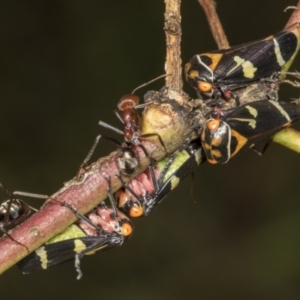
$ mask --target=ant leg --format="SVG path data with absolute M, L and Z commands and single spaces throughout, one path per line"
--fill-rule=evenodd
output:
M 110 177 L 108 178 L 105 177 L 106 181 L 107 181 L 108 185 L 107 191 L 109 200 L 111 205 L 112 210 L 113 208 L 114 219 L 117 219 L 118 214 L 117 211 L 116 202 L 114 196 L 111 191 L 111 179 Z
M 113 126 L 107 123 L 100 120 L 98 123 L 98 125 L 102 126 L 103 127 L 111 130 L 114 131 L 119 134 L 124 135 L 124 132 Z
M 150 175 L 154 186 L 155 193 L 159 191 L 159 180 L 156 178 L 154 168 L 153 162 L 151 159 L 150 163 L 149 168 Z
M 165 152 L 168 157 L 170 155 L 162 139 L 158 133 L 150 133 L 148 134 L 144 134 L 140 136 L 140 138 L 144 138 L 156 136 L 158 139 L 160 143 L 164 149 Z M 149 155 L 146 150 L 142 145 L 140 145 L 143 149 L 143 150 L 147 157 L 149 157 Z
M 72 211 L 78 218 L 79 219 L 83 220 L 84 221 L 90 225 L 90 226 L 94 228 L 99 232 L 103 229 L 102 228 L 96 225 L 91 221 L 86 216 L 82 214 L 77 210 L 73 207 L 67 203 L 65 202 L 59 202 L 61 205 L 66 207 Z
M 91 157 L 94 153 L 96 148 L 97 147 L 101 137 L 101 135 L 98 135 L 95 140 L 93 144 L 91 149 L 89 150 L 88 154 L 80 166 L 78 172 L 77 170 L 76 180 L 78 181 L 82 176 L 88 163 L 89 162 Z
M 3 233 L 5 235 L 11 239 L 12 241 L 25 248 L 26 248 L 26 249 L 28 253 L 30 252 L 27 246 L 18 241 L 12 237 L 4 227 L 0 227 L 0 229 Z
M 62 206 L 64 206 L 71 210 L 78 218 L 83 220 L 93 227 L 97 230 L 101 230 L 101 228 L 93 224 L 89 219 L 79 212 L 73 207 L 69 204 L 65 202 L 61 202 L 56 200 L 52 198 L 48 195 L 45 195 L 32 193 L 17 191 L 16 191 L 12 194 L 17 195 L 24 196 L 28 197 L 44 199 L 50 199 L 50 200 L 55 202 Z M 27 206 L 36 211 L 38 210 L 28 205 Z
M 260 156 L 262 156 L 265 152 L 269 146 L 272 141 L 271 139 L 269 140 L 268 140 L 262 149 L 263 150 L 259 150 L 254 146 L 251 148 L 254 152 Z
M 134 197 L 139 198 L 139 197 L 136 193 L 130 186 L 127 182 L 125 182 L 121 175 L 116 174 L 115 176 L 120 180 L 125 189 L 127 189 Z
M 163 180 L 169 170 L 170 167 L 173 162 L 177 156 L 178 155 L 177 151 L 171 155 L 168 159 L 168 160 L 164 166 L 164 168 L 163 168 L 159 177 L 157 181 L 160 187 L 163 183 Z M 159 187 L 156 190 L 158 194 L 159 191 Z M 181 147 L 184 148 L 184 145 Z M 180 149 L 179 151 L 181 151 Z

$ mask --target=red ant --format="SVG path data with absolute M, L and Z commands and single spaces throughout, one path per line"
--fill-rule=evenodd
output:
M 124 125 L 124 132 L 123 132 L 116 128 L 102 121 L 99 121 L 99 125 L 112 130 L 120 134 L 124 135 L 126 145 L 131 144 L 136 145 L 140 144 L 139 140 L 140 134 L 139 130 L 140 118 L 137 109 L 142 108 L 152 103 L 139 104 L 140 99 L 137 95 L 133 95 L 135 91 L 161 78 L 167 76 L 164 74 L 148 82 L 141 85 L 135 89 L 133 91 L 131 94 L 124 95 L 118 102 L 118 111 L 115 111 L 115 113 L 119 119 Z M 145 137 L 145 135 L 142 136 Z
M 121 143 L 115 139 L 110 137 L 105 137 L 121 147 L 121 152 L 118 159 L 118 162 L 121 173 L 129 175 L 134 173 L 138 165 L 138 160 L 134 151 L 131 147 L 131 145 L 138 145 L 142 148 L 148 158 L 149 156 L 146 150 L 140 143 L 139 139 L 151 136 L 157 136 L 160 142 L 164 148 L 167 154 L 166 148 L 160 136 L 156 133 L 150 134 L 140 135 L 139 124 L 140 126 L 140 118 L 137 109 L 144 107 L 152 103 L 139 104 L 140 100 L 138 96 L 133 94 L 136 90 L 149 84 L 167 75 L 164 74 L 148 82 L 143 84 L 136 88 L 133 92 L 122 97 L 119 101 L 117 106 L 118 110 L 115 113 L 119 119 L 124 125 L 124 131 L 122 131 L 117 128 L 106 123 L 102 121 L 99 121 L 99 125 L 106 128 L 110 129 L 124 136 L 125 143 Z M 81 172 L 87 164 L 95 149 L 99 141 L 101 136 L 97 136 L 97 137 L 93 145 L 86 158 L 82 164 L 79 170 L 77 177 L 81 176 Z

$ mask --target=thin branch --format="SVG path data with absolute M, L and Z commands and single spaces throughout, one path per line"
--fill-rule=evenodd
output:
M 166 82 L 166 86 L 170 89 L 175 91 L 181 94 L 183 85 L 182 80 L 182 75 L 181 48 L 180 49 L 182 31 L 181 30 L 180 0 L 165 0 L 166 6 L 165 19 L 164 28 L 166 36 L 166 61 L 165 70 L 167 74 Z
M 276 134 L 274 136 L 272 139 L 273 141 L 282 145 L 298 153 L 300 153 L 300 132 L 292 128 L 288 128 L 283 130 L 282 130 Z
M 229 47 L 229 43 L 226 36 L 225 31 L 224 31 L 216 10 L 216 4 L 214 0 L 198 0 L 198 1 L 202 7 L 205 13 L 215 41 L 218 47 L 218 49 L 224 49 Z

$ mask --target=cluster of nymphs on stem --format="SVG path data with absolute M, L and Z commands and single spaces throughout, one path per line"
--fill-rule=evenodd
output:
M 77 215 L 79 220 L 65 231 L 52 239 L 17 264 L 23 273 L 29 273 L 62 263 L 69 260 L 74 260 L 79 279 L 81 278 L 80 259 L 85 255 L 120 246 L 130 237 L 133 231 L 133 225 L 129 218 L 147 216 L 167 194 L 171 192 L 185 176 L 193 172 L 197 166 L 206 160 L 211 163 L 225 163 L 238 153 L 268 139 L 275 133 L 300 119 L 300 109 L 295 103 L 279 102 L 277 97 L 280 84 L 286 82 L 295 86 L 300 86 L 297 82 L 284 79 L 286 75 L 300 77 L 297 72 L 289 73 L 287 71 L 299 48 L 300 25 L 296 23 L 282 31 L 267 38 L 227 49 L 196 55 L 186 64 L 185 73 L 188 83 L 195 89 L 200 100 L 195 102 L 193 113 L 201 113 L 201 122 L 196 126 L 201 136 L 193 141 L 186 141 L 175 153 L 169 154 L 159 133 L 141 134 L 140 125 L 140 117 L 137 109 L 152 103 L 139 104 L 139 97 L 132 93 L 121 98 L 117 105 L 117 115 L 124 125 L 123 131 L 101 121 L 98 123 L 103 127 L 111 129 L 124 137 L 124 141 L 120 142 L 112 137 L 105 137 L 120 147 L 117 163 L 120 173 L 116 175 L 124 187 L 113 194 L 111 190 L 111 178 L 106 178 L 110 204 L 101 203 L 86 215 L 82 215 L 69 205 L 62 203 Z M 18 192 L 10 192 L 2 185 L 9 197 L 0 207 L 0 229 L 8 235 L 6 227 L 22 222 L 34 209 L 21 200 L 16 198 L 16 195 L 46 198 L 48 196 Z M 168 157 L 158 162 L 153 160 L 141 142 L 149 137 L 156 137 Z M 150 167 L 129 182 L 125 182 L 124 176 L 134 174 L 140 164 L 136 151 L 138 146 L 150 160 Z M 80 181 L 85 172 L 85 168 L 102 136 L 98 136 L 91 150 L 81 166 L 76 178 Z M 229 109 L 227 103 L 232 103 Z

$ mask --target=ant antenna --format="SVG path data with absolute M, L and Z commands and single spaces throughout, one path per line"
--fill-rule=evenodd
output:
M 161 78 L 168 76 L 167 74 L 162 74 L 164 75 L 161 75 L 141 85 L 136 88 L 132 91 L 132 95 L 133 94 L 139 89 L 145 86 L 146 86 L 151 83 Z

